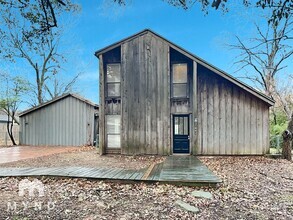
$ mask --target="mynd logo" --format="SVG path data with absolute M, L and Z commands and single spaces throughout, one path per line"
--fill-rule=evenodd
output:
M 27 179 L 24 179 L 19 182 L 18 187 L 18 193 L 19 197 L 24 197 L 23 201 L 8 201 L 7 204 L 7 212 L 12 212 L 16 213 L 25 211 L 29 209 L 33 209 L 37 211 L 40 211 L 44 209 L 48 211 L 54 210 L 56 202 L 51 200 L 50 197 L 48 202 L 44 202 L 42 198 L 43 197 L 45 197 L 45 187 L 43 183 L 39 180 L 38 179 L 34 179 L 31 181 Z M 27 200 L 26 199 L 26 195 L 31 199 Z M 31 200 L 33 197 L 33 201 Z
M 29 198 L 30 197 L 35 197 L 35 192 L 37 192 L 39 198 L 44 196 L 44 184 L 40 181 L 37 179 L 32 180 L 34 181 L 30 181 L 27 179 L 23 179 L 25 180 L 21 180 L 18 187 L 19 189 L 19 196 L 24 196 L 26 191 L 28 191 Z

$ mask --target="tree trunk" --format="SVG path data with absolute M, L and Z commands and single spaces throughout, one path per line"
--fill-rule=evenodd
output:
M 13 133 L 13 120 L 12 118 L 11 124 L 10 126 L 9 117 L 8 115 L 7 128 L 7 132 L 13 145 L 17 145 L 14 138 Z
M 37 93 L 38 103 L 39 105 L 43 103 L 43 98 L 42 95 L 43 97 L 42 91 L 43 87 L 42 89 L 42 85 L 40 81 L 37 81 L 37 91 L 38 89 Z
M 292 151 L 291 147 L 291 143 L 292 135 L 290 131 L 286 130 L 287 131 L 284 131 L 282 135 L 283 137 L 283 145 L 282 154 L 283 158 L 288 160 L 291 161 L 292 159 L 292 155 L 291 151 Z
M 275 112 L 275 110 L 276 109 L 272 108 L 272 112 L 271 110 L 273 117 L 274 125 L 277 125 L 277 116 Z
M 40 71 L 38 67 L 38 63 L 36 63 L 34 67 L 36 74 L 37 91 L 37 95 L 38 103 L 39 105 L 43 103 L 43 96 L 42 98 L 43 94 L 42 95 L 43 88 L 43 83 L 41 79 L 43 78 L 40 75 Z
M 288 160 L 291 161 L 292 159 L 292 154 L 293 130 L 293 115 L 292 113 L 291 119 L 288 125 L 288 129 L 284 131 L 282 135 L 283 137 L 283 145 L 282 154 L 283 158 Z

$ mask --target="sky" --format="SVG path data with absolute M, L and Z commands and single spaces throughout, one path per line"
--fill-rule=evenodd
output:
M 264 24 L 262 19 L 258 15 L 260 11 L 250 10 L 243 7 L 242 4 L 235 4 L 241 0 L 230 1 L 229 12 L 225 13 L 219 10 L 210 9 L 207 14 L 201 11 L 201 6 L 197 4 L 187 11 L 170 5 L 165 1 L 159 0 L 129 0 L 129 5 L 121 7 L 114 4 L 107 0 L 86 1 L 76 0 L 81 6 L 80 13 L 70 16 L 62 18 L 61 22 L 66 25 L 63 39 L 59 44 L 68 56 L 68 61 L 64 68 L 63 76 L 67 79 L 80 72 L 81 74 L 75 86 L 76 91 L 86 98 L 96 103 L 99 103 L 98 84 L 98 59 L 94 56 L 94 52 L 102 48 L 147 28 L 151 29 L 171 41 L 219 68 L 234 76 L 242 75 L 239 73 L 235 73 L 237 66 L 233 65 L 239 52 L 229 49 L 227 45 L 235 42 L 236 35 L 243 39 L 247 39 L 255 35 L 256 31 L 253 25 L 254 22 Z M 293 72 L 292 62 L 288 62 L 288 67 L 286 71 Z

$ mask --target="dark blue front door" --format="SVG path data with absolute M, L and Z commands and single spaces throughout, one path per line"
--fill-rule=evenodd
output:
M 174 115 L 173 118 L 173 153 L 190 153 L 189 146 L 189 115 Z

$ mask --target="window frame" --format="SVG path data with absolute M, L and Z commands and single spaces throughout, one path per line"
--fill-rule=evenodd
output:
M 105 77 L 105 90 L 106 98 L 120 98 L 121 96 L 121 63 L 117 62 L 112 62 L 110 63 L 106 63 L 105 74 L 106 72 Z M 107 71 L 109 65 L 117 65 L 119 66 L 120 76 L 120 81 L 118 82 L 108 82 Z M 119 96 L 117 96 L 109 95 L 109 89 L 108 91 L 109 86 L 108 86 L 109 84 L 114 85 L 119 85 Z
M 105 135 L 106 133 L 107 148 L 110 149 L 121 149 L 121 117 L 120 113 L 119 115 L 115 115 L 111 114 L 112 115 L 106 115 L 106 130 Z M 108 123 L 109 119 L 107 118 L 110 116 L 118 116 L 120 117 L 119 120 L 119 125 L 120 129 L 119 132 L 109 132 L 108 129 Z M 115 136 L 119 136 L 120 140 L 119 142 L 120 146 L 118 147 L 109 147 L 108 136 L 110 135 Z
M 174 135 L 181 136 L 188 136 L 189 134 L 189 115 L 174 115 L 174 131 Z M 176 120 L 177 118 L 177 122 Z
M 171 67 L 172 71 L 171 78 L 171 82 L 172 86 L 171 93 L 172 96 L 170 96 L 174 99 L 188 99 L 189 97 L 189 81 L 188 77 L 189 73 L 188 75 L 189 70 L 188 63 L 186 62 L 176 62 L 172 63 Z M 180 83 L 174 82 L 174 66 L 177 65 L 184 65 L 182 64 L 186 65 L 186 83 Z M 174 96 L 174 85 L 185 85 L 186 87 L 186 95 L 184 96 Z

